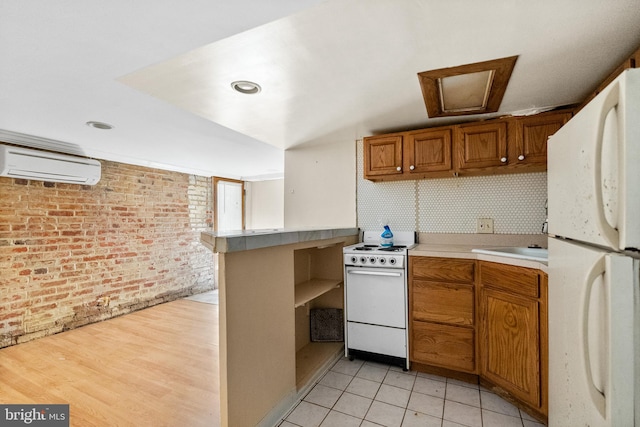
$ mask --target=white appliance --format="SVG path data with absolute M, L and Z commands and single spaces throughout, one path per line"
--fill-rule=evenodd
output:
M 640 426 L 640 228 L 640 69 L 626 70 L 554 135 L 548 141 L 549 319 L 549 427 L 584 426 L 597 427 Z
M 98 183 L 101 177 L 101 165 L 99 161 L 91 159 L 36 150 L 4 145 L 0 145 L 0 176 L 33 180 L 90 185 L 94 185 Z
M 407 258 L 408 250 L 414 247 L 416 241 L 414 232 L 394 232 L 394 247 L 379 247 L 381 231 L 364 231 L 363 242 L 343 248 L 345 271 L 345 355 L 351 359 L 357 357 L 378 360 L 397 364 L 407 371 L 409 367 L 408 342 L 408 321 Z

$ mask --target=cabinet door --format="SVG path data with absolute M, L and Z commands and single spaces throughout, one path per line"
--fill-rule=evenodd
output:
M 516 165 L 546 164 L 547 158 L 547 143 L 548 137 L 552 135 L 562 127 L 571 117 L 571 113 L 556 113 L 515 119 L 515 138 L 511 138 L 510 141 L 515 143 L 512 149 L 509 150 L 509 163 Z
M 427 130 L 416 132 L 411 132 L 407 134 L 405 144 L 405 159 L 404 168 L 405 172 L 412 174 L 416 173 L 437 172 L 452 170 L 452 143 L 451 128 Z
M 386 175 L 402 175 L 403 141 L 402 135 L 384 135 L 382 136 L 364 138 L 364 156 L 365 168 L 364 172 L 365 178 L 374 177 L 378 177 Z
M 541 273 L 541 278 L 540 282 L 541 286 L 540 293 L 540 338 L 541 380 L 541 411 L 545 416 L 548 415 L 548 379 L 549 375 L 548 360 L 548 335 L 548 275 L 545 273 Z
M 479 124 L 465 125 L 461 125 L 457 127 L 455 140 L 454 144 L 457 164 L 457 168 L 461 170 L 477 168 L 486 168 L 506 165 L 508 160 L 507 153 L 507 127 L 506 122 L 501 121 Z
M 540 321 L 539 304 L 537 300 L 523 297 L 483 287 L 481 293 L 481 320 L 480 324 L 481 340 L 481 374 L 489 380 L 523 401 L 537 407 L 541 405 L 540 349 L 539 342 L 540 332 L 539 327 Z
M 426 322 L 413 322 L 411 332 L 411 360 L 418 363 L 428 364 L 471 373 L 475 373 L 475 342 L 473 329 Z

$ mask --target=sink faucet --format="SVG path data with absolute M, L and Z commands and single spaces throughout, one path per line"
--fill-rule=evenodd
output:
M 545 202 L 545 215 L 546 217 L 544 222 L 543 223 L 542 228 L 542 232 L 543 234 L 547 234 L 548 232 L 548 199 L 546 199 Z

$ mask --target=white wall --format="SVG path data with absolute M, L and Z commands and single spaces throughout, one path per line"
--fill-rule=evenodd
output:
M 495 234 L 539 234 L 545 217 L 544 204 L 546 197 L 546 173 L 535 173 L 373 183 L 363 179 L 363 145 L 361 141 L 320 146 L 303 146 L 285 151 L 284 208 L 284 223 L 286 227 L 329 226 L 348 227 L 357 226 L 363 229 L 381 229 L 381 222 L 388 220 L 393 230 L 432 233 L 475 233 L 477 217 L 493 218 Z
M 255 229 L 280 228 L 284 227 L 284 178 L 275 180 L 248 182 L 245 183 L 246 191 L 246 229 Z
M 286 228 L 305 227 L 356 227 L 356 141 L 347 141 L 320 146 L 301 146 L 285 151 L 284 223 Z

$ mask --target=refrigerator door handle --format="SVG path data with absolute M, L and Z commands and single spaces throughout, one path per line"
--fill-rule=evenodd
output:
M 610 112 L 619 104 L 620 92 L 620 87 L 617 81 L 610 89 L 601 107 L 598 118 L 598 124 L 595 143 L 592 145 L 595 150 L 594 157 L 594 170 L 592 176 L 594 180 L 595 206 L 597 223 L 604 238 L 608 240 L 612 248 L 619 248 L 619 235 L 617 230 L 608 223 L 605 214 L 605 207 L 603 201 L 602 164 L 602 152 L 605 124 L 607 118 Z
M 591 269 L 586 280 L 583 297 L 582 316 L 582 331 L 581 329 L 583 348 L 583 366 L 585 370 L 585 376 L 587 380 L 587 385 L 590 397 L 595 407 L 601 415 L 603 419 L 606 419 L 606 400 L 604 394 L 596 387 L 593 376 L 591 361 L 589 338 L 589 328 L 590 306 L 590 302 L 593 291 L 593 286 L 599 276 L 604 274 L 606 270 L 605 256 L 601 256 Z

